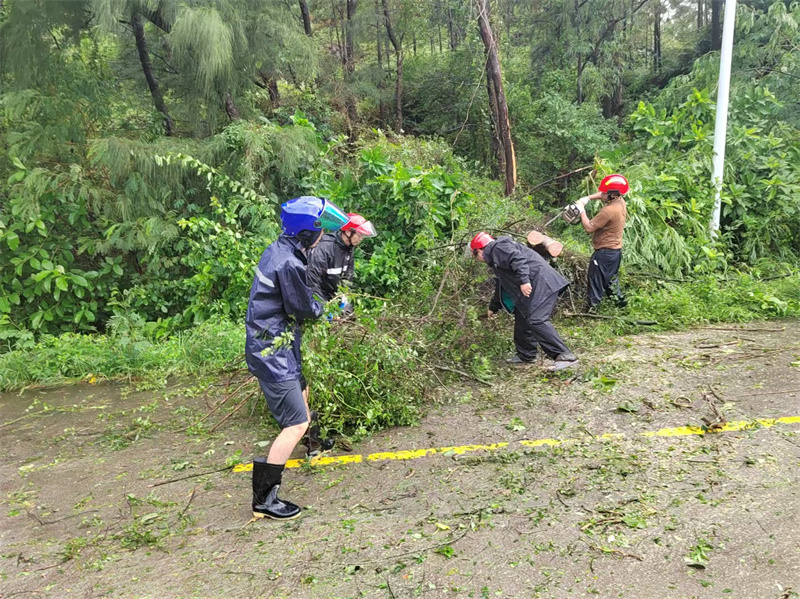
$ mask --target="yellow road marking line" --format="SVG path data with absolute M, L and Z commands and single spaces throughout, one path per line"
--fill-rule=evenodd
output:
M 339 465 L 357 463 L 364 461 L 411 460 L 439 454 L 444 455 L 458 455 L 479 451 L 494 451 L 508 447 L 512 442 L 501 442 L 490 444 L 479 444 L 373 453 L 366 455 L 356 454 L 333 456 L 320 456 L 310 460 L 311 466 Z M 732 432 L 761 427 L 767 428 L 780 424 L 800 424 L 800 416 L 789 416 L 773 419 L 758 419 L 747 421 L 729 422 L 717 431 L 709 432 L 701 427 L 691 426 L 668 428 L 638 433 L 634 436 L 649 437 L 661 437 L 700 436 L 728 432 Z M 614 439 L 629 436 L 624 433 L 607 433 L 594 437 L 555 439 L 520 440 L 518 444 L 528 447 L 555 446 L 604 439 Z M 252 463 L 243 463 L 234 467 L 233 472 L 252 472 Z M 287 461 L 286 468 L 298 468 L 307 461 L 303 459 L 295 459 Z

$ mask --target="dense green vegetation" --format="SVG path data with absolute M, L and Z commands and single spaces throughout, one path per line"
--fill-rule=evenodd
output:
M 620 170 L 631 180 L 625 267 L 632 302 L 624 313 L 606 308 L 618 320 L 571 325 L 578 344 L 640 329 L 637 320 L 656 320 L 662 328 L 720 320 L 739 321 L 800 313 L 796 265 L 800 250 L 800 134 L 796 107 L 800 89 L 800 5 L 754 3 L 739 5 L 721 236 L 707 234 L 714 193 L 710 181 L 721 3 L 651 0 L 584 3 L 494 0 L 488 4 L 500 55 L 519 180 L 514 195 L 503 196 L 501 138 L 477 18 L 483 0 L 339 1 L 7 0 L 0 2 L 0 139 L 0 389 L 91 375 L 108 377 L 210 373 L 234 364 L 243 347 L 242 319 L 254 268 L 262 250 L 279 232 L 276 215 L 281 202 L 301 194 L 319 194 L 369 216 L 381 233 L 358 251 L 358 323 L 316 325 L 306 336 L 309 379 L 329 427 L 362 431 L 414 420 L 425 383 L 439 379 L 431 364 L 450 364 L 480 379 L 492 375 L 491 357 L 508 349 L 510 335 L 505 324 L 478 322 L 488 294 L 484 270 L 461 259 L 463 244 L 476 229 L 523 232 L 595 186 L 600 175 Z M 581 263 L 589 248 L 583 231 L 558 221 L 552 228 L 565 242 L 579 295 Z

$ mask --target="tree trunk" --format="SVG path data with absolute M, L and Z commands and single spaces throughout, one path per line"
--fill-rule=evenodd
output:
M 376 22 L 376 37 L 377 61 L 379 76 L 378 84 L 379 102 L 379 121 L 382 126 L 386 123 L 387 119 L 386 110 L 386 104 L 383 97 L 384 81 L 384 73 L 382 51 L 382 39 L 381 32 L 383 24 L 383 19 L 379 0 L 375 0 Z
M 502 74 L 497 46 L 490 22 L 488 0 L 474 0 L 478 13 L 478 22 L 480 35 L 484 44 L 487 57 L 487 65 L 488 71 L 487 76 L 491 77 L 497 104 L 497 119 L 505 162 L 504 168 L 505 174 L 505 195 L 510 195 L 514 192 L 517 181 L 516 163 L 513 142 L 511 136 L 508 109 L 502 82 Z
M 268 94 L 270 99 L 271 107 L 274 109 L 278 107 L 280 102 L 279 90 L 277 80 L 273 77 L 268 77 L 265 82 L 267 87 Z
M 299 0 L 299 3 L 302 17 L 305 34 L 310 37 L 313 35 L 311 18 L 308 5 L 306 0 Z
M 653 66 L 655 73 L 660 74 L 662 65 L 661 54 L 661 5 L 660 0 L 657 0 L 654 13 L 653 45 Z
M 447 13 L 447 20 L 449 39 L 449 43 L 451 51 L 455 51 L 456 47 L 456 41 L 454 29 L 453 25 L 453 21 L 452 8 L 448 6 Z
M 155 108 L 164 115 L 164 129 L 166 137 L 173 135 L 173 122 L 166 107 L 162 93 L 157 80 L 154 75 L 145 37 L 144 29 L 140 14 L 134 12 L 131 16 L 131 24 L 134 34 L 139 57 Z
M 355 40 L 354 21 L 358 4 L 358 0 L 346 0 L 346 9 L 345 40 L 346 50 L 345 73 L 345 80 L 348 85 L 345 91 L 347 112 L 352 135 L 352 128 L 357 119 L 357 115 L 356 100 L 353 93 L 353 86 L 355 66 Z
M 231 121 L 237 120 L 240 118 L 239 111 L 234 101 L 230 92 L 226 92 L 224 97 L 224 101 L 225 109 L 227 115 Z
M 697 22 L 697 29 L 700 30 L 703 28 L 704 4 L 703 0 L 697 0 L 697 14 L 696 18 Z
M 711 34 L 712 50 L 721 50 L 721 6 L 722 0 L 711 0 Z
M 499 128 L 497 118 L 499 112 L 497 104 L 497 96 L 493 87 L 491 77 L 487 74 L 486 81 L 487 91 L 490 107 L 490 159 L 492 162 L 491 172 L 494 177 L 504 176 L 505 170 L 505 159 L 502 142 L 500 138 Z
M 385 27 L 389 38 L 395 50 L 396 64 L 395 106 L 395 131 L 401 134 L 403 125 L 403 111 L 402 102 L 403 80 L 403 54 L 402 39 L 397 37 L 392 26 L 388 8 L 387 0 L 382 0 Z
M 577 55 L 576 82 L 576 88 L 577 104 L 581 106 L 583 100 L 582 73 L 584 69 L 583 58 L 582 52 L 578 52 Z M 581 33 L 580 5 L 578 0 L 574 0 L 574 14 L 573 12 L 574 24 L 577 38 L 580 39 Z

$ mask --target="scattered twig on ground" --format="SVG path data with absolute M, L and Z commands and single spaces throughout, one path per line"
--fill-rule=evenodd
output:
M 560 491 L 556 490 L 555 496 L 559 501 L 563 505 L 568 508 L 572 507 L 570 505 L 565 502 L 561 496 Z
M 242 408 L 249 399 L 256 395 L 257 391 L 253 391 L 247 395 L 235 406 L 233 410 L 209 430 L 209 432 L 213 432 L 217 429 L 232 416 Z
M 167 484 L 169 484 L 197 477 L 220 472 L 231 470 L 235 467 L 235 464 L 214 470 L 202 472 L 160 482 L 149 485 L 148 484 L 148 488 L 152 488 Z
M 79 513 L 66 516 L 50 521 L 44 521 L 28 510 L 27 513 L 30 517 L 34 519 L 41 525 L 49 525 L 53 524 L 69 519 L 75 518 L 88 513 L 94 513 L 100 511 L 97 509 L 89 509 L 91 510 L 86 510 Z
M 752 397 L 756 396 L 777 395 L 797 393 L 800 393 L 800 389 L 793 389 L 791 390 L 777 391 L 771 392 L 753 393 L 749 393 L 745 395 L 735 395 L 730 397 L 735 399 L 738 398 Z
M 632 324 L 642 326 L 655 326 L 659 325 L 659 321 L 649 320 L 632 320 L 626 317 L 620 316 L 613 316 L 596 314 L 586 313 L 564 312 L 563 315 L 570 318 L 574 317 L 598 319 L 609 320 L 620 320 L 629 322 Z
M 389 593 L 391 599 L 395 599 L 395 596 L 390 584 L 389 578 L 387 577 L 386 579 L 387 589 Z
M 232 392 L 228 392 L 228 389 L 233 380 L 233 376 L 226 385 L 226 390 L 221 400 L 215 404 L 211 410 L 200 419 L 179 432 L 183 432 L 200 424 L 206 420 L 232 398 L 238 394 L 240 390 L 250 383 L 255 380 L 255 377 L 250 376 L 245 380 Z
M 483 380 L 473 375 L 460 370 L 444 366 L 434 364 L 429 367 L 444 371 L 451 372 L 476 381 L 482 384 L 487 386 L 492 387 L 492 383 Z
M 714 417 L 713 421 L 705 417 L 701 418 L 710 432 L 721 430 L 727 423 L 725 416 L 718 409 L 715 402 L 711 399 L 707 393 L 703 393 L 702 396 L 703 400 L 708 404 L 713 413 Z M 715 392 L 711 389 L 712 394 L 718 399 L 719 399 Z
M 190 506 L 195 497 L 197 489 L 197 487 L 194 487 L 192 491 L 191 495 L 186 505 L 179 515 L 179 520 L 182 518 Z
M 75 412 L 81 412 L 89 410 L 104 409 L 109 406 L 103 405 L 101 406 L 66 407 L 46 408 L 38 411 L 25 414 L 15 419 L 0 424 L 0 428 L 3 428 L 29 417 L 42 415 L 52 413 Z
M 584 543 L 591 549 L 599 552 L 605 554 L 613 554 L 618 555 L 621 557 L 631 558 L 641 562 L 644 561 L 644 558 L 635 554 L 627 553 L 615 548 L 601 547 L 597 545 L 590 543 L 584 539 L 580 538 L 580 540 Z
M 614 320 L 618 317 L 587 313 L 568 312 L 564 312 L 564 316 L 569 317 L 578 317 L 598 319 L 610 320 Z
M 66 563 L 67 560 L 64 560 L 48 566 L 46 566 L 33 570 L 33 572 L 39 572 L 50 569 L 62 566 Z
M 781 332 L 785 331 L 785 327 L 777 328 L 756 328 L 734 327 L 701 327 L 705 330 L 737 331 L 738 332 Z

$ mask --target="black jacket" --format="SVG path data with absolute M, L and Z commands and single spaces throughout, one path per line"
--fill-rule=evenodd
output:
M 556 271 L 536 252 L 525 245 L 515 242 L 509 237 L 503 236 L 489 243 L 484 249 L 484 259 L 499 282 L 489 306 L 490 311 L 497 312 L 502 306 L 501 295 L 507 295 L 512 299 L 516 310 L 523 316 L 528 317 L 538 305 L 553 294 L 562 292 L 570 283 Z M 520 286 L 528 282 L 533 287 L 530 296 L 526 297 L 521 293 Z
M 299 321 L 317 318 L 322 314 L 322 305 L 314 299 L 306 283 L 306 258 L 297 239 L 282 235 L 264 251 L 256 269 L 246 317 L 246 342 L 245 355 L 249 369 L 257 378 L 269 382 L 283 382 L 301 379 L 301 337 Z M 266 356 L 262 352 L 272 346 L 274 338 L 290 330 L 295 334 L 293 342 Z
M 327 302 L 335 296 L 341 282 L 347 284 L 352 281 L 354 273 L 354 267 L 353 246 L 345 245 L 339 232 L 331 234 L 325 234 L 317 246 L 310 252 L 308 264 L 308 283 L 315 295 Z

